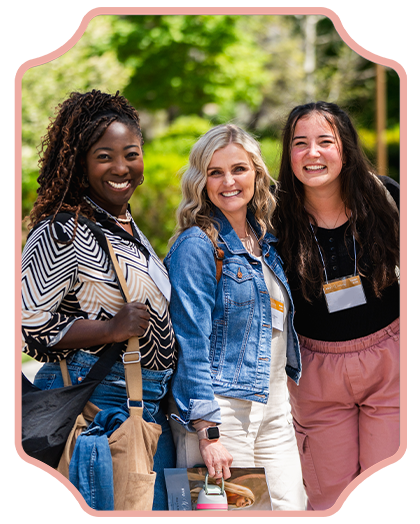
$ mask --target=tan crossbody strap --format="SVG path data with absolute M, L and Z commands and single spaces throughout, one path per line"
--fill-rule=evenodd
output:
M 63 379 L 64 386 L 67 387 L 72 385 L 70 376 L 68 370 L 66 359 L 62 359 L 60 362 L 60 367 Z
M 134 407 L 130 406 L 130 401 L 142 402 L 143 396 L 141 366 L 141 355 L 139 351 L 139 341 L 137 336 L 129 338 L 127 347 L 123 356 L 123 360 L 125 372 L 128 403 L 130 409 L 130 413 L 139 414 L 143 411 L 143 407 Z M 111 259 L 119 282 L 126 298 L 127 303 L 132 301 L 131 300 L 126 281 L 111 244 L 108 238 L 106 238 L 109 249 Z
M 216 276 L 217 284 L 221 278 L 223 265 L 224 252 L 222 249 L 218 248 L 216 251 L 215 255 L 216 269 Z

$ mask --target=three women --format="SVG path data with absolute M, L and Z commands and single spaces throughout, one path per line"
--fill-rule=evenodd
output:
M 173 288 L 168 317 L 169 286 L 165 279 L 154 279 L 151 264 L 165 270 L 129 213 L 128 201 L 143 178 L 142 140 L 137 114 L 124 98 L 94 91 L 84 94 L 74 93 L 63 103 L 44 140 L 39 195 L 31 215 L 33 230 L 24 249 L 22 272 L 24 350 L 45 364 L 34 381 L 41 388 L 62 386 L 59 360 L 66 357 L 73 384 L 82 379 L 108 345 L 138 335 L 141 347 L 146 416 L 162 425 L 163 431 L 155 457 L 156 483 L 154 510 L 167 508 L 162 469 L 175 466 L 174 442 L 160 401 L 166 394 L 176 358 L 173 324 L 179 352 L 172 388 L 170 425 L 176 442 L 177 467 L 191 467 L 204 462 L 211 476 L 229 478 L 230 466 L 265 466 L 274 509 L 306 509 L 300 462 L 301 458 L 309 509 L 329 509 L 349 482 L 364 469 L 397 452 L 399 431 L 398 322 L 399 311 L 398 248 L 398 186 L 389 179 L 378 180 L 361 152 L 356 132 L 347 115 L 333 104 L 317 103 L 294 108 L 285 129 L 276 208 L 268 174 L 257 143 L 246 132 L 232 125 L 214 127 L 194 145 L 182 184 L 183 198 L 178 214 L 178 232 L 165 261 Z M 82 216 L 98 225 L 111 242 L 124 269 L 134 302 L 125 306 L 108 263 L 89 228 L 77 219 Z M 118 361 L 90 400 L 101 408 L 121 405 L 126 399 L 123 364 Z M 286 377 L 289 386 L 296 437 L 292 428 Z

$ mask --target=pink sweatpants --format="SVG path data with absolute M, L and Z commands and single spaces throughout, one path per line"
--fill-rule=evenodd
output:
M 296 436 L 301 460 L 304 482 L 308 498 L 308 510 L 323 510 L 331 507 L 344 489 L 357 475 L 378 462 L 395 454 L 399 446 L 399 318 L 387 327 L 369 336 L 345 342 L 326 342 L 300 337 L 302 357 L 302 377 L 298 386 L 289 378 L 288 383 Z

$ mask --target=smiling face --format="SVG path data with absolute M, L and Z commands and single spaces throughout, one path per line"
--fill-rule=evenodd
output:
M 140 138 L 130 127 L 120 122 L 113 122 L 108 127 L 103 135 L 89 150 L 83 163 L 89 183 L 88 196 L 96 203 L 114 216 L 124 215 L 130 198 L 136 188 L 143 180 L 143 174 L 144 166 Z
M 341 152 L 342 148 L 341 141 L 324 117 L 316 113 L 313 113 L 308 116 L 300 118 L 296 124 L 292 139 L 291 150 L 291 163 L 293 172 L 297 179 L 300 180 L 305 187 L 305 191 L 317 190 L 327 188 L 334 191 L 340 190 L 340 183 L 339 176 L 341 172 L 343 164 Z
M 212 203 L 222 211 L 229 221 L 245 221 L 247 209 L 247 205 L 251 200 L 254 194 L 255 176 L 255 168 L 250 156 L 241 145 L 235 143 L 231 143 L 223 148 L 215 151 L 207 169 L 207 182 L 206 187 L 208 196 Z

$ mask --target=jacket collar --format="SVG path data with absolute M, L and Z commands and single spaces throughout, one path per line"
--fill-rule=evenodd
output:
M 228 220 L 222 212 L 217 207 L 213 206 L 213 216 L 220 226 L 219 237 L 226 246 L 227 248 L 232 254 L 247 253 L 247 252 L 241 241 Z M 248 209 L 247 214 L 247 219 L 259 238 L 261 233 L 261 229 L 256 220 L 252 212 Z M 274 243 L 278 240 L 271 234 L 267 232 L 262 242 Z

